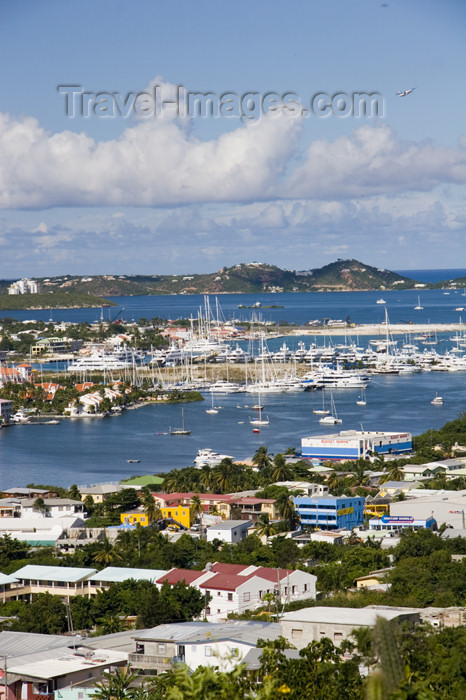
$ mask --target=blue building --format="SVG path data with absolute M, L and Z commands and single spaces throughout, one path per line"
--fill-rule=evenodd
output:
M 312 527 L 324 530 L 351 529 L 360 525 L 364 522 L 364 512 L 365 499 L 361 497 L 318 497 L 294 497 L 295 508 L 300 518 L 303 527 Z
M 392 432 L 347 430 L 336 433 L 302 438 L 301 442 L 303 459 L 351 460 L 366 459 L 376 455 L 397 455 L 412 451 L 412 437 L 410 433 L 398 433 Z

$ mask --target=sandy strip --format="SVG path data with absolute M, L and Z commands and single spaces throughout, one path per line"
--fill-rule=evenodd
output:
M 377 335 L 386 336 L 387 332 L 387 325 L 383 323 L 379 324 L 366 324 L 356 325 L 348 328 L 340 327 L 312 328 L 303 328 L 292 331 L 296 335 L 336 335 L 340 336 L 349 335 Z M 449 324 L 416 324 L 388 324 L 388 333 L 392 335 L 399 334 L 405 334 L 416 335 L 435 332 L 440 333 L 461 331 L 466 332 L 466 324 L 453 323 Z

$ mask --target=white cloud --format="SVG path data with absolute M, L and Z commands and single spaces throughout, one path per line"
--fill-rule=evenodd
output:
M 67 131 L 49 134 L 31 117 L 16 118 L 0 113 L 0 207 L 24 209 L 83 206 L 176 206 L 195 203 L 254 202 L 282 199 L 320 200 L 335 201 L 407 192 L 430 191 L 439 186 L 466 183 L 466 137 L 460 139 L 457 148 L 439 146 L 430 141 L 402 141 L 392 129 L 384 123 L 363 126 L 332 141 L 315 140 L 302 155 L 299 138 L 304 122 L 298 117 L 270 115 L 246 123 L 209 141 L 202 141 L 190 131 L 191 122 L 167 112 L 168 117 L 140 119 L 126 128 L 118 139 L 98 142 L 84 134 Z M 279 227 L 281 220 L 280 205 L 273 204 L 267 214 Z M 124 218 L 122 211 L 116 211 L 113 218 Z M 164 90 L 175 87 L 164 84 Z

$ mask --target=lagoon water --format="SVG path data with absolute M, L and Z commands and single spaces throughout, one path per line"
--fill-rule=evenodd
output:
M 249 459 L 260 444 L 265 444 L 274 453 L 299 446 L 301 438 L 307 435 L 336 432 L 343 429 L 363 429 L 409 431 L 415 434 L 440 426 L 456 417 L 466 407 L 466 373 L 429 372 L 410 376 L 375 376 L 367 389 L 367 406 L 356 406 L 359 390 L 334 390 L 334 397 L 339 417 L 344 420 L 341 426 L 321 426 L 312 410 L 322 404 L 321 392 L 268 395 L 261 399 L 271 423 L 255 435 L 248 424 L 252 411 L 244 406 L 254 404 L 256 398 L 247 393 L 219 397 L 215 401 L 223 407 L 217 415 L 206 415 L 207 401 L 184 405 L 185 423 L 193 432 L 190 436 L 159 435 L 182 422 L 180 405 L 147 406 L 105 419 L 62 420 L 60 425 L 20 425 L 0 430 L 0 488 L 22 486 L 32 482 L 67 486 L 73 483 L 88 484 L 106 480 L 115 481 L 133 474 L 157 473 L 190 465 L 198 449 L 208 447 L 239 459 Z M 382 323 L 386 306 L 376 304 L 381 292 L 349 292 L 341 293 L 223 295 L 219 298 L 224 318 L 251 318 L 254 313 L 262 315 L 263 320 L 283 320 L 293 323 L 304 323 L 316 318 L 349 318 L 358 323 Z M 455 308 L 466 304 L 462 289 L 447 294 L 440 290 L 420 291 L 423 311 L 414 311 L 419 291 L 383 292 L 391 322 L 446 323 L 458 322 L 461 315 Z M 104 310 L 105 317 L 133 319 L 158 317 L 173 318 L 195 316 L 203 301 L 203 296 L 116 297 L 119 309 Z M 88 321 L 99 320 L 100 309 L 73 309 L 52 311 L 53 320 Z M 9 311 L 0 315 L 24 319 L 50 319 L 51 311 Z M 248 306 L 256 302 L 285 306 L 281 309 L 237 309 L 240 304 Z M 429 403 L 436 393 L 444 397 L 444 406 L 436 407 Z M 449 343 L 446 335 L 437 348 L 442 353 Z M 296 347 L 298 337 L 285 339 L 290 347 Z M 128 464 L 127 459 L 141 459 L 141 464 Z M 366 344 L 368 338 L 359 338 L 360 344 Z M 304 338 L 307 347 L 313 337 Z

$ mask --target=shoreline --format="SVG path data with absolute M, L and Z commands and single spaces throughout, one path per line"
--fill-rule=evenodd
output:
M 298 330 L 296 329 L 287 335 L 367 335 L 393 335 L 408 334 L 429 333 L 434 332 L 441 333 L 462 330 L 466 330 L 466 323 L 449 323 L 445 324 L 435 323 L 426 324 L 421 323 L 391 324 L 380 323 L 378 324 L 363 324 L 350 327 L 336 327 L 332 326 L 324 328 L 309 328 L 305 327 Z

